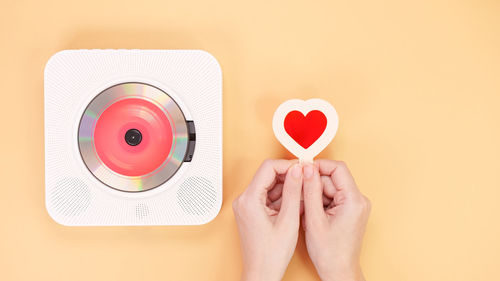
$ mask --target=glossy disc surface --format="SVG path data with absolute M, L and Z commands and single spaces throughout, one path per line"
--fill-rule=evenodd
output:
M 106 89 L 93 99 L 86 109 L 81 120 L 78 133 L 78 142 L 82 158 L 85 164 L 95 177 L 107 185 L 118 190 L 134 192 L 147 190 L 157 187 L 173 176 L 182 163 L 187 149 L 187 126 L 183 113 L 173 99 L 166 93 L 155 87 L 140 83 L 124 83 Z

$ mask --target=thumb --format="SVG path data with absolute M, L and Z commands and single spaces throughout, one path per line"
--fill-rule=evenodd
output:
M 316 225 L 326 219 L 325 212 L 323 206 L 323 195 L 322 184 L 319 173 L 318 168 L 310 164 L 306 164 L 304 167 L 304 200 L 305 218 L 306 228 L 310 228 L 312 225 Z
M 302 187 L 302 168 L 299 164 L 295 164 L 287 172 L 283 186 L 282 195 L 282 201 L 280 211 L 278 215 L 278 223 L 290 224 L 292 222 L 296 222 L 299 226 L 300 210 L 300 206 Z

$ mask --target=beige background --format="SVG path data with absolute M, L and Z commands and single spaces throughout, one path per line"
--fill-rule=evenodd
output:
M 272 135 L 271 122 L 273 111 L 284 99 L 320 97 L 332 102 L 340 115 L 340 127 L 336 138 L 321 156 L 347 161 L 361 189 L 373 201 L 373 212 L 368 226 L 362 257 L 362 264 L 368 280 L 500 280 L 500 129 L 500 2 L 495 0 L 351 1 L 82 1 L 29 1 L 1 0 L 0 5 L 0 59 L 1 99 L 0 170 L 2 181 L 0 208 L 0 280 L 236 280 L 241 269 L 238 235 L 230 203 L 246 186 L 260 162 L 266 157 L 288 157 Z M 224 204 L 218 217 L 208 225 L 191 227 L 62 227 L 50 219 L 44 207 L 43 100 L 43 69 L 48 58 L 59 50 L 80 48 L 204 49 L 216 56 L 222 66 L 224 78 Z M 284 280 L 317 280 L 301 237 L 298 247 Z

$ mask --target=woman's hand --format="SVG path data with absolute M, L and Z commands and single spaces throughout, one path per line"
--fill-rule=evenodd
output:
M 314 165 L 306 164 L 303 169 L 304 177 L 304 208 L 303 225 L 308 253 L 318 273 L 322 280 L 333 280 L 337 281 L 352 280 L 364 280 L 360 267 L 359 260 L 363 237 L 370 210 L 370 202 L 358 189 L 354 180 L 345 164 L 341 162 L 321 159 L 315 161 Z
M 280 160 L 266 160 L 259 168 L 249 186 L 233 203 L 233 207 L 239 231 L 243 261 L 243 280 L 281 280 L 292 257 L 296 247 L 300 222 L 302 180 L 302 168 L 296 161 Z

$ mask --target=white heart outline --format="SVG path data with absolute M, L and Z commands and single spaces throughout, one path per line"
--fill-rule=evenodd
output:
M 300 162 L 313 162 L 313 158 L 318 155 L 321 151 L 325 149 L 335 136 L 337 131 L 339 122 L 338 115 L 334 107 L 328 102 L 322 99 L 315 98 L 307 100 L 293 99 L 288 100 L 282 103 L 276 110 L 273 117 L 273 130 L 276 137 L 286 149 L 299 158 Z M 311 146 L 306 149 L 301 146 L 289 136 L 284 127 L 284 120 L 289 112 L 294 111 L 300 111 L 305 117 L 310 111 L 319 110 L 324 114 L 327 120 L 327 125 L 323 133 Z

